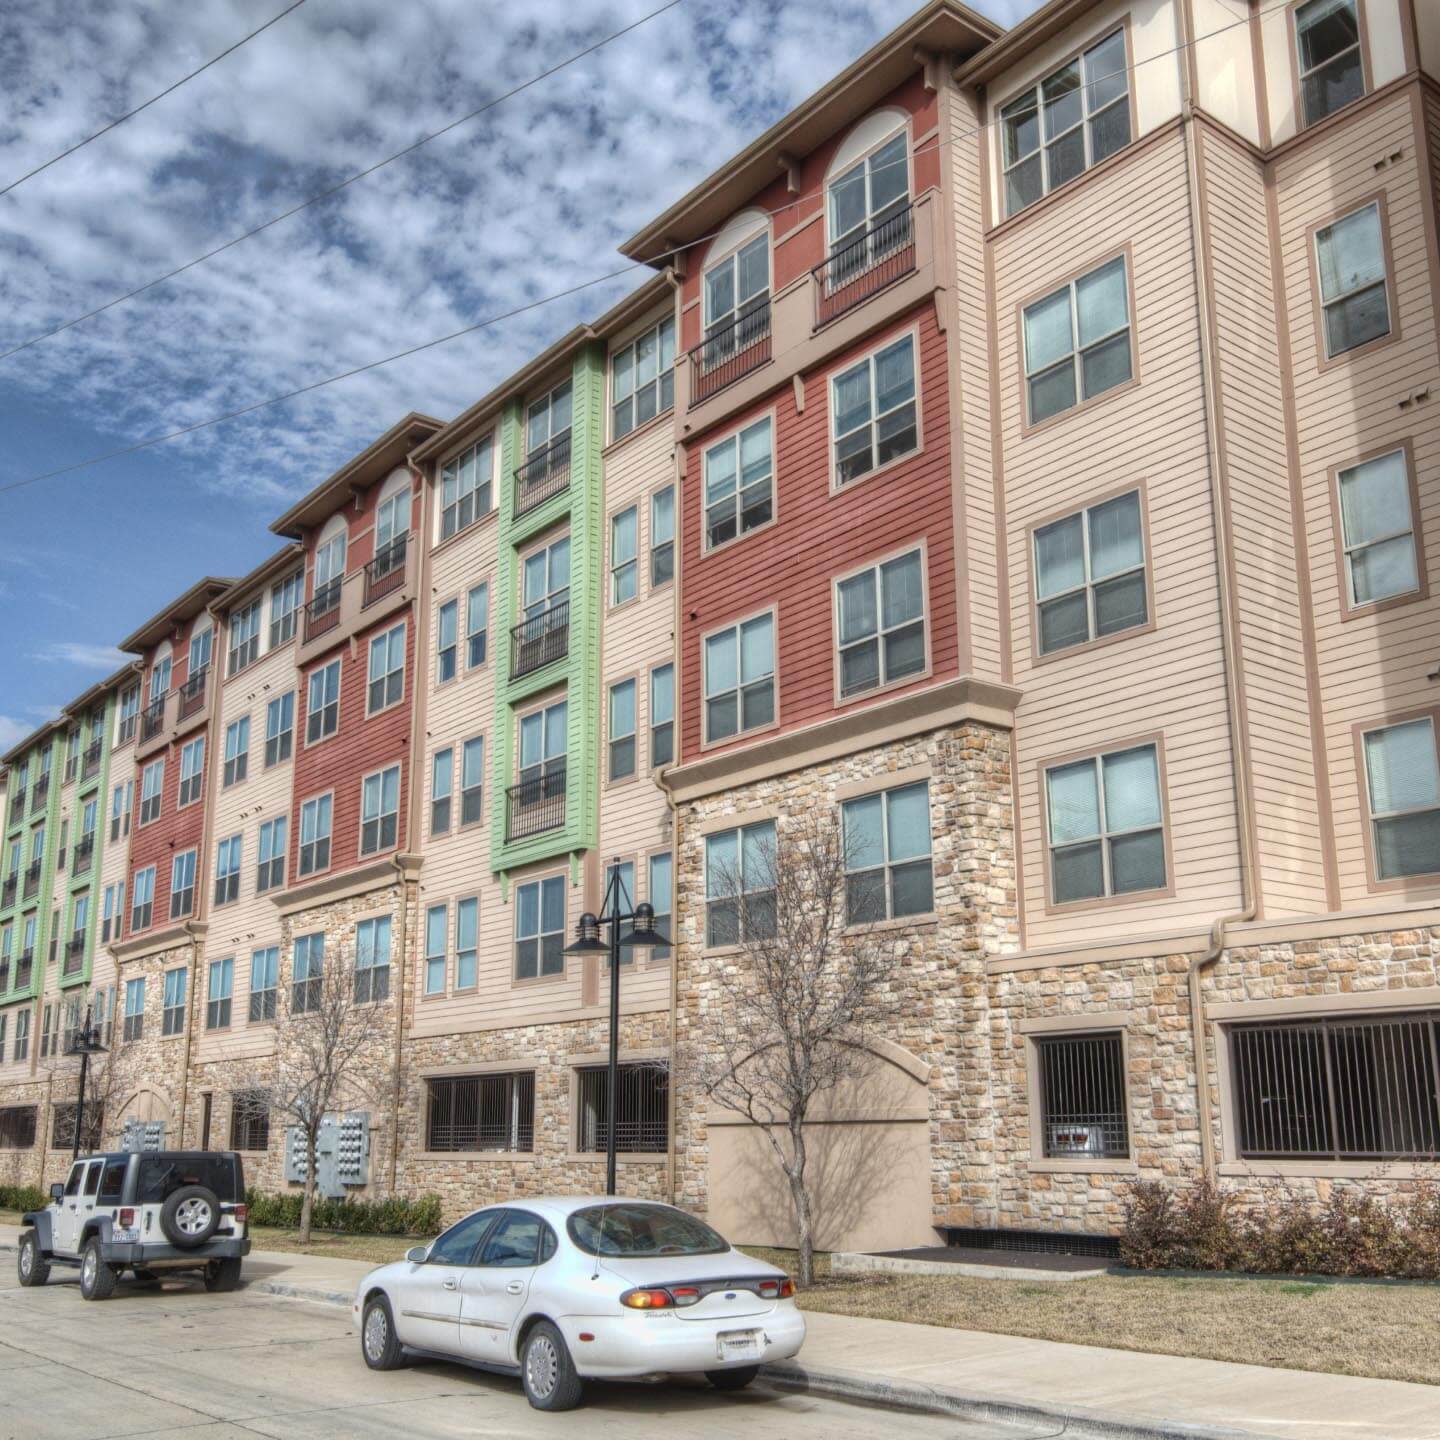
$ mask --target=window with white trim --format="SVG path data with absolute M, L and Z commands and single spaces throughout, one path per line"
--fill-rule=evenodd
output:
M 675 568 L 674 546 L 675 534 L 675 489 L 671 484 L 653 493 L 651 499 L 650 553 L 651 585 L 655 588 L 670 582 L 674 578 Z
M 321 1008 L 324 965 L 324 936 L 323 931 L 296 937 L 293 947 L 292 978 L 292 1014 L 314 1013 Z
M 180 1035 L 184 1028 L 187 972 L 182 965 L 165 971 L 163 977 L 162 1036 Z
M 473 896 L 457 900 L 455 908 L 455 990 L 466 990 L 475 988 L 478 976 L 478 899 Z
M 482 818 L 483 800 L 484 736 L 475 736 L 466 740 L 462 747 L 460 785 L 460 825 L 466 826 L 478 823 Z
M 143 1030 L 146 982 L 144 977 L 134 977 L 125 983 L 122 1037 L 125 1042 L 137 1041 L 143 1037 Z M 19 1058 L 17 1032 L 17 1059 Z M 29 1016 L 27 1012 L 24 1017 L 28 1021 Z
M 842 486 L 919 448 L 914 336 L 907 334 L 832 377 L 830 390 L 833 457 L 835 483 Z
M 282 815 L 261 823 L 259 829 L 256 880 L 256 893 L 261 894 L 284 885 L 288 822 L 287 817 Z
M 636 724 L 636 681 L 632 678 L 610 685 L 608 697 L 608 773 L 611 782 L 632 777 L 636 771 Z
M 530 404 L 527 411 L 526 426 L 526 455 L 533 456 L 568 437 L 572 423 L 572 382 L 567 379 L 542 398 Z
M 1033 542 L 1037 617 L 1037 647 L 1039 654 L 1049 654 L 1146 624 L 1149 619 L 1145 552 L 1139 491 L 1135 491 L 1100 503 L 1035 530 Z
M 338 658 L 309 674 L 307 695 L 307 744 L 334 734 L 338 730 L 341 663 Z
M 466 635 L 467 669 L 474 669 L 484 665 L 487 659 L 488 643 L 488 582 L 483 582 L 469 589 L 466 599 Z
M 668 663 L 650 670 L 650 764 L 653 769 L 672 763 L 674 756 L 674 665 Z
M 705 836 L 706 947 L 716 947 L 773 940 L 776 933 L 775 893 L 776 827 L 773 819 Z
M 934 909 L 928 781 L 854 798 L 841 805 L 846 883 L 847 924 L 856 925 L 930 913 Z
M 266 717 L 266 737 L 264 762 L 266 769 L 290 759 L 293 747 L 295 692 L 291 691 L 268 702 Z
M 426 996 L 444 995 L 446 987 L 447 959 L 446 945 L 448 930 L 448 906 L 444 904 L 428 906 L 426 913 L 426 936 L 424 970 L 424 992 Z
M 829 246 L 828 286 L 832 290 L 849 282 L 886 254 L 910 243 L 912 232 L 910 217 L 908 126 L 902 128 L 831 181 L 827 188 L 827 215 Z
M 708 369 L 751 343 L 768 329 L 770 244 L 767 228 L 704 272 L 704 318 L 706 345 L 701 369 Z
M 705 500 L 705 548 L 713 549 L 769 522 L 773 517 L 773 485 L 774 471 L 773 422 L 768 415 L 705 449 L 703 460 Z
M 202 795 L 205 738 L 202 734 L 181 748 L 177 809 L 199 801 Z
M 248 605 L 231 613 L 228 630 L 227 674 L 233 676 L 255 662 L 259 655 L 259 632 L 261 620 L 261 602 L 258 597 Z
M 156 873 L 156 867 L 152 865 L 134 872 L 132 887 L 131 921 L 130 928 L 132 933 L 150 927 L 153 919 L 153 904 Z
M 1376 880 L 1387 881 L 1440 872 L 1440 763 L 1437 759 L 1435 723 L 1429 715 L 1408 722 L 1371 729 L 1362 735 Z
M 432 763 L 430 833 L 434 836 L 446 834 L 450 831 L 453 782 L 453 748 L 448 747 L 433 754 Z
M 655 913 L 654 921 L 656 930 L 663 935 L 673 938 L 673 858 L 669 851 L 649 857 L 647 898 Z M 650 955 L 652 960 L 668 960 L 672 949 L 669 945 L 651 946 Z
M 172 920 L 190 915 L 194 909 L 197 851 L 192 848 L 175 855 L 172 860 L 172 871 L 169 914 Z
M 1377 200 L 1316 231 L 1315 244 L 1327 358 L 1333 358 L 1387 336 L 1391 330 L 1386 257 L 1381 212 Z
M 565 965 L 563 950 L 565 942 L 565 877 L 556 875 L 516 886 L 515 973 L 517 979 L 530 979 L 563 974 Z
M 1410 476 L 1406 452 L 1402 449 L 1339 471 L 1338 480 L 1343 549 L 1350 606 L 1358 607 L 1417 592 L 1420 587 Z
M 247 714 L 231 723 L 226 729 L 222 787 L 227 788 L 246 779 L 248 772 L 248 755 L 250 736 L 250 720 Z
M 611 355 L 612 440 L 617 440 L 661 413 L 673 408 L 673 369 L 675 358 L 675 323 L 673 315 L 668 317 Z
M 395 765 L 365 778 L 362 784 L 362 801 L 360 854 L 369 854 L 392 848 L 398 843 L 398 811 L 400 767 Z
M 159 700 L 169 693 L 171 682 L 172 660 L 167 647 L 166 652 L 155 658 L 150 675 L 149 702 L 152 706 Z
M 440 537 L 443 541 L 488 514 L 493 507 L 493 439 L 488 435 L 445 463 L 442 468 L 441 487 L 441 516 Z
M 214 904 L 220 906 L 238 900 L 240 891 L 240 876 L 242 860 L 242 835 L 238 833 L 218 841 L 217 849 Z
M 458 672 L 458 621 L 459 601 L 452 599 L 439 606 L 436 613 L 436 684 L 443 684 L 454 679 Z
M 302 877 L 328 868 L 330 856 L 331 829 L 333 814 L 333 795 L 327 794 L 305 801 L 301 808 L 300 845 L 298 873 Z
M 374 714 L 399 702 L 403 696 L 406 628 L 404 622 L 372 638 L 369 645 L 368 670 L 367 714 Z
M 138 824 L 142 826 L 151 822 L 159 817 L 162 804 L 165 760 L 163 756 L 143 767 L 141 774 L 141 797 Z
M 1026 307 L 1022 315 L 1028 420 L 1035 425 L 1131 380 L 1133 374 L 1126 260 L 1120 256 L 1072 281 Z
M 391 920 L 389 916 L 365 918 L 356 924 L 356 952 L 354 986 L 355 1001 L 362 1004 L 382 1001 L 389 997 L 390 985 L 391 937 Z
M 638 538 L 639 532 L 638 507 L 633 505 L 611 517 L 610 528 L 610 603 L 616 606 L 638 596 Z
M 769 726 L 775 719 L 775 630 L 773 613 L 766 613 L 705 637 L 704 653 L 705 736 L 708 743 Z
M 210 962 L 209 967 L 206 1024 L 207 1030 L 224 1029 L 230 1026 L 232 1016 L 233 978 L 234 962 L 232 956 Z
M 117 841 L 130 833 L 134 784 L 133 780 L 128 780 L 121 784 L 114 785 L 112 792 L 109 837 L 112 842 Z
M 303 601 L 304 573 L 302 568 L 272 585 L 270 594 L 269 650 L 274 650 L 291 639 L 295 633 L 297 613 Z
M 1294 9 L 1294 21 L 1303 123 L 1311 125 L 1365 95 L 1365 81 L 1357 0 L 1312 0 Z
M 923 671 L 926 664 L 925 601 L 921 553 L 918 549 L 883 562 L 837 582 L 836 592 L 841 698 L 846 699 L 876 688 L 893 684 Z
M 1046 768 L 1045 777 L 1052 901 L 1057 904 L 1164 889 L 1167 873 L 1157 746 L 1145 744 Z
M 187 666 L 187 682 L 192 682 L 209 668 L 212 656 L 214 636 L 213 627 L 208 621 L 202 627 L 193 631 L 189 642 Z
M 126 688 L 121 693 L 117 714 L 116 744 L 122 744 L 133 738 L 137 728 L 140 705 L 141 687 L 137 681 Z
M 272 1021 L 276 1018 L 279 956 L 279 946 L 268 946 L 252 951 L 248 1011 L 248 1020 L 253 1023 Z

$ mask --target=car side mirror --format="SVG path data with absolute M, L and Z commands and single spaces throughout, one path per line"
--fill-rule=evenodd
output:
M 61 1201 L 64 1195 L 64 1184 L 61 1182 L 54 1182 L 50 1187 L 50 1194 L 52 1201 L 57 1202 Z
M 405 1255 L 405 1260 L 413 1264 L 425 1263 L 428 1257 L 428 1245 L 419 1245 L 408 1250 Z

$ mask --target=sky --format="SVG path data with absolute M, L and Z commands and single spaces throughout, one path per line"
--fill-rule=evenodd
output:
M 683 0 L 682 4 L 372 176 L 131 301 L 0 360 L 0 486 L 201 421 L 430 339 L 619 268 L 618 244 L 917 8 L 916 0 Z M 467 0 L 311 0 L 179 90 L 0 199 L 0 351 L 22 343 L 167 271 L 391 153 L 657 8 L 660 0 L 545 0 L 518 7 Z M 410 409 L 450 418 L 580 321 L 598 315 L 653 272 L 636 271 L 422 354 L 138 454 L 0 494 L 0 753 L 124 661 L 113 645 L 203 574 L 243 575 L 280 545 L 268 522 Z M 191 5 L 105 0 L 9 0 L 0 12 L 0 188 L 143 101 L 284 9 L 286 0 L 197 0 Z M 1035 0 L 970 0 L 1005 27 L 1035 8 Z

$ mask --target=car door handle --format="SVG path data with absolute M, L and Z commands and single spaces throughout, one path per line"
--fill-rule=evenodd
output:
M 506 1285 L 507 1292 L 511 1294 L 519 1294 L 523 1292 L 524 1288 L 523 1282 L 513 1281 Z
M 458 1282 L 453 1279 L 446 1279 L 442 1281 L 442 1288 L 448 1291 L 455 1291 L 458 1287 Z

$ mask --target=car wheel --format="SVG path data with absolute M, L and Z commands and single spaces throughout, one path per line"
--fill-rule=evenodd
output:
M 37 1233 L 33 1230 L 28 1230 L 21 1237 L 17 1259 L 18 1280 L 21 1286 L 28 1287 L 43 1285 L 48 1278 L 50 1267 L 40 1248 Z
M 87 1300 L 104 1300 L 113 1296 L 118 1276 L 117 1270 L 103 1259 L 101 1243 L 98 1237 L 92 1237 L 86 1245 L 82 1256 L 80 1285 L 82 1296 Z
M 391 1370 L 400 1368 L 404 1361 L 403 1349 L 395 1333 L 392 1313 L 387 1299 L 383 1295 L 374 1297 L 365 1304 L 362 1320 L 362 1353 L 368 1367 L 377 1370 Z
M 707 1379 L 714 1388 L 721 1391 L 739 1391 L 750 1385 L 759 1374 L 759 1366 L 745 1366 L 706 1372 Z
M 227 1257 L 208 1261 L 204 1274 L 205 1289 L 210 1292 L 229 1292 L 235 1290 L 239 1283 L 241 1272 L 241 1259 L 237 1257 Z
M 179 1187 L 164 1200 L 160 1215 L 160 1226 L 167 1239 L 178 1248 L 193 1249 L 203 1244 L 213 1236 L 220 1222 L 221 1215 L 219 1197 L 208 1187 L 201 1185 L 187 1185 Z
M 541 1321 L 526 1335 L 521 1354 L 522 1381 L 526 1397 L 533 1408 L 548 1411 L 561 1411 L 573 1409 L 580 1404 L 583 1396 L 583 1382 L 574 1365 L 563 1337 L 555 1326 L 547 1321 Z

